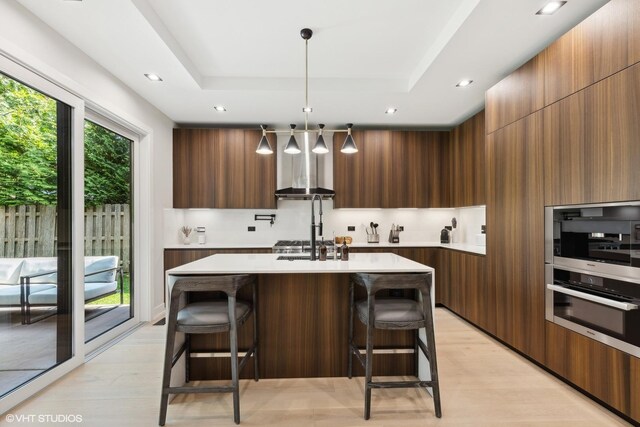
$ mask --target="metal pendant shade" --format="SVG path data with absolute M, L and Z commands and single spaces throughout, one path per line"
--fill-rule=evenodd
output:
M 319 129 L 319 134 L 316 142 L 313 149 L 312 148 L 312 152 L 319 154 L 325 154 L 329 152 L 328 146 L 327 145 L 322 134 L 324 128 L 324 124 L 320 124 L 318 125 Z
M 255 153 L 262 154 L 271 154 L 274 152 L 273 151 L 268 140 L 266 133 L 266 125 L 261 125 L 261 126 L 263 133 Z
M 296 124 L 290 125 L 290 137 L 283 152 L 290 154 L 297 154 L 301 153 L 300 147 L 295 137 L 295 133 L 305 133 L 305 138 L 308 138 L 309 126 L 309 113 L 313 113 L 313 109 L 309 104 L 309 94 L 308 87 L 309 83 L 308 68 L 308 43 L 314 33 L 310 28 L 304 28 L 300 31 L 300 35 L 305 42 L 305 103 L 302 109 L 304 116 L 304 130 L 294 131 Z M 285 133 L 285 130 L 266 130 L 266 126 L 262 126 L 263 134 L 258 146 L 256 152 L 262 154 L 270 154 L 273 152 L 267 139 L 266 133 Z M 324 124 L 319 124 L 318 137 L 312 150 L 311 151 L 316 154 L 325 154 L 329 152 L 329 148 L 324 139 L 323 132 Z M 342 153 L 354 153 L 358 151 L 352 136 L 351 135 L 351 124 L 349 124 L 348 134 L 341 150 Z M 329 132 L 346 132 L 343 129 L 330 129 Z M 304 139 L 306 143 L 305 148 L 308 144 L 308 140 Z
M 341 152 L 346 154 L 350 154 L 358 152 L 358 150 L 354 140 L 351 134 L 351 131 L 353 124 L 347 124 L 348 129 L 348 133 L 346 138 L 341 149 Z
M 294 130 L 296 126 L 295 124 L 291 124 L 290 126 L 291 130 L 291 135 L 287 144 L 285 147 L 284 152 L 290 154 L 297 154 L 301 152 L 301 150 L 294 135 Z

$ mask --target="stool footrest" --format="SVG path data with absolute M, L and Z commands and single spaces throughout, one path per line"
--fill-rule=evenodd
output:
M 246 364 L 250 357 L 255 354 L 256 347 L 254 344 L 250 349 L 246 351 L 245 355 L 242 358 L 239 363 L 238 370 L 240 372 Z
M 433 387 L 436 382 L 434 381 L 423 381 L 418 380 L 414 381 L 399 381 L 395 382 L 391 381 L 385 382 L 369 382 L 367 385 L 372 388 L 408 388 L 415 387 L 419 388 L 426 387 Z
M 359 361 L 363 368 L 367 367 L 366 366 L 366 362 L 365 359 L 360 352 L 358 348 L 354 345 L 350 345 L 350 350 L 352 354 L 356 356 L 357 360 Z
M 215 387 L 169 387 L 164 389 L 164 393 L 167 394 L 202 393 L 224 393 L 233 392 L 236 388 L 233 386 L 219 386 Z

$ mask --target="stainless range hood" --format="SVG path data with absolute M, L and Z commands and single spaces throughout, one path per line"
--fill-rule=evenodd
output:
M 278 144 L 278 150 L 282 159 L 281 165 L 278 170 L 279 181 L 284 188 L 279 189 L 275 192 L 275 196 L 279 199 L 296 200 L 310 200 L 314 194 L 319 194 L 324 199 L 333 199 L 336 191 L 318 186 L 322 177 L 319 173 L 324 163 L 320 161 L 320 156 L 327 156 L 331 154 L 318 155 L 312 152 L 310 147 L 311 141 L 315 141 L 317 137 L 317 133 L 313 131 L 304 132 L 304 137 L 299 141 L 301 153 L 292 155 L 283 152 L 284 145 Z M 291 183 L 291 186 L 285 188 L 286 183 Z

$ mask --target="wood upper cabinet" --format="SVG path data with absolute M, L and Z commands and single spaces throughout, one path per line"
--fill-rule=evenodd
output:
M 491 133 L 542 108 L 544 104 L 544 59 L 545 53 L 541 52 L 522 66 L 499 82 L 487 91 L 485 99 L 486 123 L 486 132 Z
M 632 63 L 629 58 L 633 55 L 631 51 L 636 49 L 636 42 L 629 39 L 633 15 L 640 11 L 640 3 L 632 0 L 612 0 L 549 46 L 545 51 L 545 106 L 582 89 L 625 68 Z
M 545 365 L 584 390 L 624 413 L 633 416 L 632 410 L 638 415 L 637 409 L 632 409 L 629 390 L 637 389 L 637 383 L 631 385 L 630 356 L 618 350 L 550 322 L 546 322 L 546 356 Z M 636 406 L 638 402 L 636 395 Z
M 483 110 L 452 130 L 450 134 L 449 150 L 450 168 L 450 203 L 452 207 L 474 206 L 486 204 L 485 193 L 485 114 Z
M 487 178 L 487 281 L 495 288 L 496 336 L 538 361 L 544 362 L 544 247 L 543 152 L 543 123 L 542 112 L 536 112 L 487 136 L 486 158 Z
M 545 188 L 545 203 L 549 205 L 635 200 L 640 199 L 640 148 L 640 103 L 640 63 L 593 85 L 546 108 L 544 112 Z
M 276 188 L 276 155 L 261 155 L 254 152 L 260 138 L 260 131 L 237 129 L 174 129 L 173 136 L 173 199 L 175 208 L 261 208 L 276 209 L 276 200 L 274 195 Z
M 625 0 L 629 5 L 629 10 L 628 17 L 629 21 L 628 30 L 628 39 L 629 47 L 628 60 L 629 66 L 640 62 L 640 4 L 634 0 Z
M 448 138 L 448 132 L 422 132 L 367 130 L 352 133 L 359 151 L 350 155 L 339 152 L 345 137 L 341 134 L 334 134 L 333 166 L 335 197 L 334 208 L 363 208 L 446 207 L 449 203 L 449 197 L 446 177 L 448 173 L 448 167 L 446 145 Z

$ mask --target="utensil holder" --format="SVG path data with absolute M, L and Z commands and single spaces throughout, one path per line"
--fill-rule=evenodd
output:
M 380 238 L 379 234 L 367 234 L 367 243 L 379 243 L 380 239 L 379 236 Z

